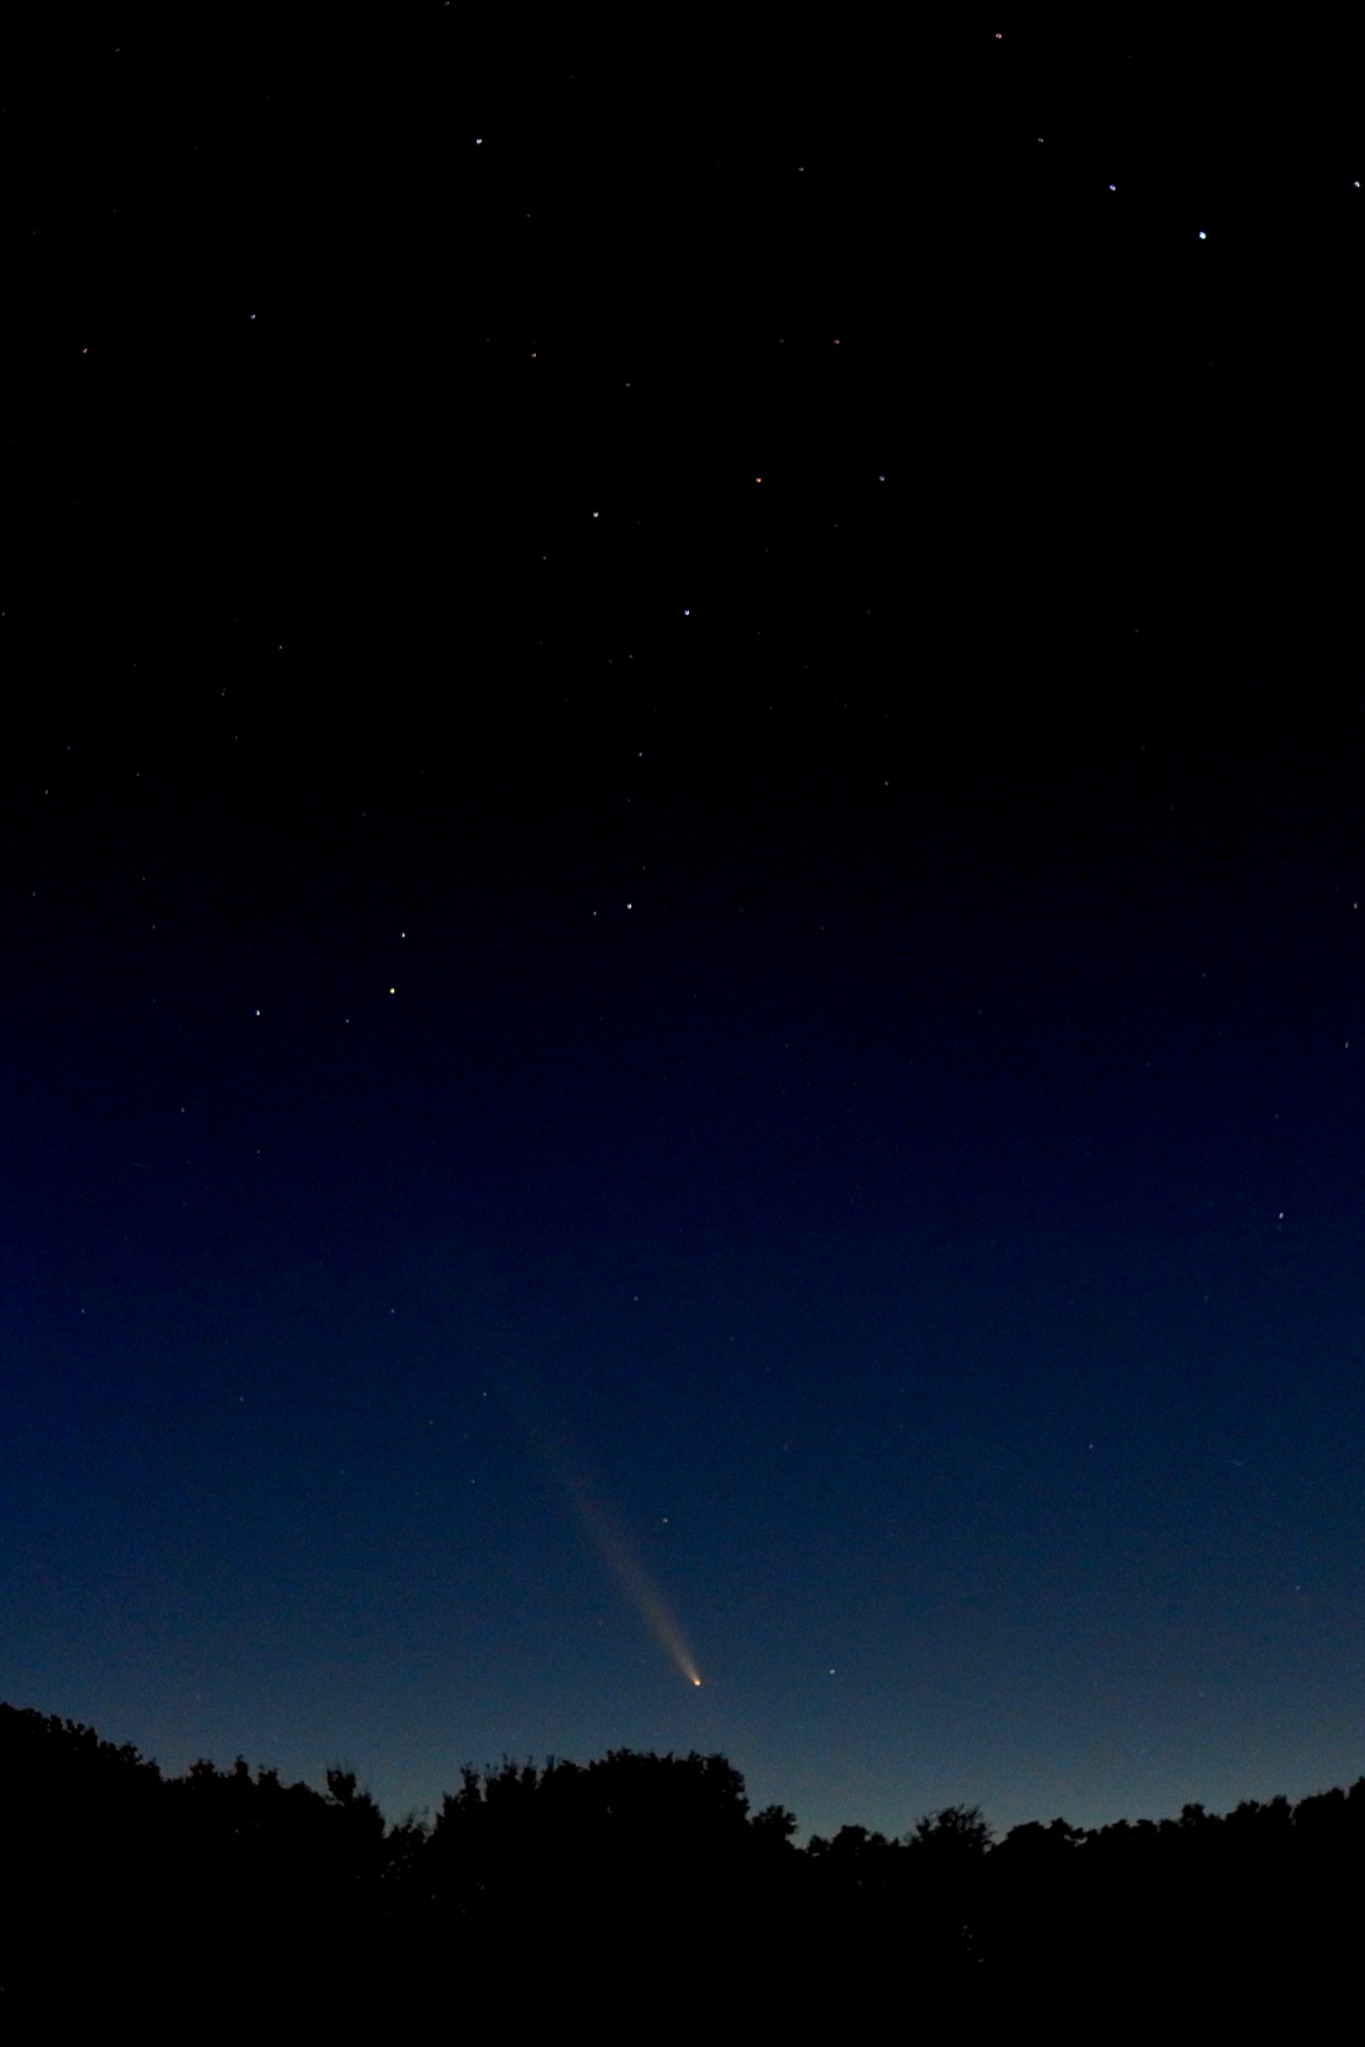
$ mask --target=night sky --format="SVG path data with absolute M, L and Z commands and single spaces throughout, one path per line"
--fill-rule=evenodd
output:
M 905 1826 L 945 1802 L 1085 1824 L 1345 1783 L 1365 1770 L 1365 693 L 1359 607 L 1364 156 L 1356 45 L 963 19 L 894 57 L 865 23 L 812 47 L 745 29 L 472 35 L 464 9 L 426 5 L 282 39 L 275 16 L 19 18 L 4 50 L 7 543 L 0 596 L 0 1698 L 88 1722 L 173 1768 L 238 1754 L 312 1780 L 344 1761 L 394 1815 L 438 1804 L 465 1760 L 717 1749 L 808 1829 Z

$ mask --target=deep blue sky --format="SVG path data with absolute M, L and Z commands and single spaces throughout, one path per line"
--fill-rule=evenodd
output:
M 905 1825 L 936 1804 L 980 1802 L 997 1826 L 1061 1811 L 1078 1824 L 1352 1780 L 1363 1768 L 1362 1132 L 1365 694 L 1340 479 L 1359 472 L 1355 315 L 1365 160 L 1310 51 L 1047 41 L 1017 19 L 939 41 L 893 89 L 875 55 L 673 64 L 600 46 L 543 48 L 519 71 L 435 7 L 360 53 L 170 47 L 136 24 L 15 55 L 10 255 L 18 328 L 9 467 L 25 530 L 4 574 L 0 1269 L 0 1696 L 88 1721 L 171 1766 L 239 1753 L 309 1778 L 344 1759 L 392 1811 L 434 1805 L 464 1762 L 631 1747 L 718 1749 L 808 1828 Z M 704 1677 L 690 1686 L 641 1611 L 643 1585 Z

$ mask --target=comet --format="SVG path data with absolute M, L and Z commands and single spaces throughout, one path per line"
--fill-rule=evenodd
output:
M 537 1452 L 554 1475 L 576 1517 L 599 1556 L 619 1584 L 627 1600 L 680 1676 L 691 1686 L 699 1689 L 704 1682 L 677 1620 L 619 1524 L 581 1468 L 549 1435 L 544 1427 L 530 1420 L 524 1395 L 511 1403 Z

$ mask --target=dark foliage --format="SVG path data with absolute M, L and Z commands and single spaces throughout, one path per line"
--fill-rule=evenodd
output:
M 465 1771 L 433 1821 L 390 1824 L 348 1771 L 328 1770 L 325 1793 L 248 1766 L 196 1763 L 179 1779 L 78 1724 L 0 1705 L 0 1760 L 4 1789 L 4 1909 L 0 1919 L 0 2012 L 30 2032 L 128 2012 L 156 2034 L 191 2036 L 227 2019 L 351 2030 L 418 2023 L 452 2029 L 494 2006 L 532 2021 L 581 2011 L 611 2038 L 727 2012 L 734 2024 L 797 2031 L 878 2023 L 906 2006 L 964 2029 L 1034 2012 L 1065 2036 L 1119 1998 L 1126 2013 L 1178 2008 L 1212 2025 L 1281 2011 L 1297 2021 L 1346 1985 L 1365 1842 L 1365 1781 L 1299 1801 L 1247 1802 L 1223 1818 L 1188 1804 L 1176 1819 L 1078 1830 L 1061 1819 L 1017 1827 L 997 1843 L 978 1809 L 955 1805 L 923 1817 L 899 1842 L 852 1824 L 797 1849 L 794 1816 L 779 1806 L 751 1813 L 742 1778 L 723 1757 L 615 1751 L 587 1765 L 553 1760 Z

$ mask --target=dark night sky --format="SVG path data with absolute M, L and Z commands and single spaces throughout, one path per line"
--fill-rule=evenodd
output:
M 92 1723 L 173 1767 L 239 1753 L 308 1778 L 344 1759 L 392 1812 L 435 1804 L 463 1762 L 630 1747 L 718 1750 L 809 1827 L 904 1826 L 936 1804 L 979 1801 L 998 1826 L 1062 1811 L 1075 1823 L 1317 1788 L 1365 1770 L 1365 694 L 1358 623 L 1363 144 L 1354 49 L 1089 30 L 1079 45 L 1012 13 L 931 36 L 908 61 L 850 33 L 842 49 L 473 39 L 459 9 L 433 6 L 291 48 L 264 15 L 215 25 L 18 19 L 5 56 L 8 552 L 0 569 L 0 1373 L 0 1697 Z

